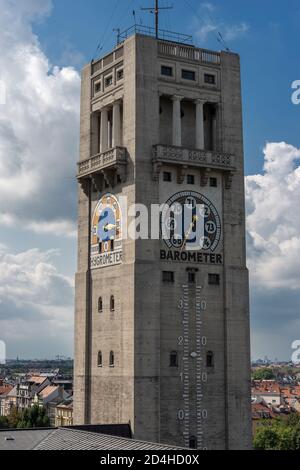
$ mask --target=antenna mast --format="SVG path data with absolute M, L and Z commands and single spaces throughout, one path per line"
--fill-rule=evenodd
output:
M 153 14 L 154 12 L 155 18 L 155 27 L 156 39 L 158 39 L 159 27 L 159 14 L 160 10 L 169 10 L 174 8 L 171 6 L 163 7 L 159 7 L 159 1 L 157 0 L 155 0 L 155 7 L 153 8 L 141 8 L 141 10 L 146 11 L 148 11 Z

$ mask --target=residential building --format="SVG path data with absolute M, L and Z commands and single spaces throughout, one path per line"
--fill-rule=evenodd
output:
M 71 398 L 63 401 L 56 406 L 56 413 L 55 426 L 58 427 L 68 427 L 73 425 L 73 398 Z

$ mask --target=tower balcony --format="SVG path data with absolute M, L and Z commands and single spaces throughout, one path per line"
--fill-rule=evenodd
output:
M 77 179 L 81 182 L 90 179 L 92 180 L 97 189 L 102 190 L 104 184 L 110 186 L 114 186 L 118 183 L 124 182 L 126 178 L 127 156 L 126 148 L 122 147 L 115 147 L 102 153 L 100 153 L 78 163 L 78 170 Z
M 235 163 L 235 157 L 232 155 L 214 151 L 204 150 L 190 149 L 182 147 L 159 144 L 153 147 L 153 179 L 157 181 L 159 178 L 160 171 L 163 164 L 168 165 L 173 165 L 177 166 L 178 179 L 178 183 L 183 183 L 187 169 L 192 167 L 199 168 L 201 176 L 201 186 L 206 186 L 208 181 L 209 173 L 214 170 L 222 171 L 225 175 L 225 184 L 226 188 L 230 189 L 233 176 L 236 170 Z

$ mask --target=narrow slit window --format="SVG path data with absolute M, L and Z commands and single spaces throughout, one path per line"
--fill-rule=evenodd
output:
M 170 354 L 170 367 L 178 367 L 178 355 L 177 351 L 172 351 Z
M 97 365 L 98 367 L 102 367 L 102 352 L 100 351 L 98 352 Z
M 114 296 L 111 296 L 110 301 L 110 311 L 113 312 L 115 311 L 115 300 Z
M 197 438 L 195 436 L 191 436 L 189 439 L 189 448 L 193 449 L 197 449 Z
M 99 297 L 98 302 L 98 312 L 101 313 L 103 312 L 103 302 L 102 297 Z
M 110 367 L 114 367 L 115 365 L 115 356 L 113 351 L 110 351 L 109 363 Z
M 206 357 L 206 367 L 210 368 L 214 367 L 214 355 L 212 351 L 208 351 Z

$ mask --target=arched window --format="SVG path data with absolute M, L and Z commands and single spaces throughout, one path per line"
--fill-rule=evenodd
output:
M 193 449 L 197 449 L 197 440 L 195 436 L 191 436 L 189 439 L 189 448 Z
M 170 367 L 178 367 L 178 355 L 177 351 L 172 351 L 170 354 Z
M 214 355 L 212 351 L 208 351 L 206 357 L 206 367 L 214 367 Z
M 98 312 L 101 313 L 103 312 L 103 304 L 102 297 L 99 297 L 98 302 Z
M 97 365 L 98 367 L 102 367 L 102 352 L 100 351 L 98 352 Z
M 113 312 L 115 311 L 115 300 L 114 296 L 111 296 L 110 301 L 110 311 Z
M 115 359 L 114 352 L 112 351 L 110 352 L 109 363 L 110 367 L 114 367 L 115 365 Z

